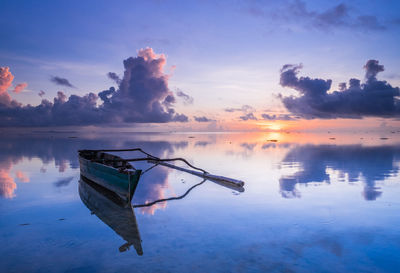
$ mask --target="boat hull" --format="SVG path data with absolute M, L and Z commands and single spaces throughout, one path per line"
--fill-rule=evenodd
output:
M 136 189 L 141 174 L 141 170 L 130 171 L 120 172 L 118 168 L 91 161 L 81 156 L 79 157 L 80 165 L 80 171 L 82 176 L 104 187 L 105 188 L 114 192 L 121 196 L 121 198 L 125 199 L 126 201 L 130 201 Z
M 142 249 L 140 233 L 133 208 L 131 206 L 125 207 L 121 205 L 118 199 L 113 198 L 112 192 L 108 192 L 92 181 L 84 179 L 79 180 L 79 195 L 82 201 L 90 211 L 94 214 L 103 222 L 111 228 L 121 237 L 127 242 L 119 248 L 121 252 L 126 250 L 129 246 L 133 245 L 138 255 L 143 255 L 143 249 Z

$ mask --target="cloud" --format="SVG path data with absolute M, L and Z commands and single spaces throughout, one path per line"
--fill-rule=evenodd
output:
M 11 85 L 14 78 L 14 77 L 9 70 L 9 67 L 0 67 L 0 104 L 4 104 L 7 105 L 11 102 L 11 98 L 7 92 L 7 90 Z
M 184 104 L 188 105 L 189 104 L 193 104 L 194 98 L 190 96 L 182 91 L 183 90 L 177 89 L 176 95 L 181 98 L 183 99 Z
M 16 176 L 20 182 L 27 183 L 31 180 L 29 178 L 28 175 L 21 171 L 17 171 L 16 174 Z
M 251 120 L 258 120 L 257 117 L 255 117 L 253 113 L 248 113 L 246 114 L 239 117 L 239 118 L 244 121 Z
M 41 97 L 43 97 L 46 93 L 42 90 L 39 90 L 41 91 L 37 94 Z
M 14 78 L 14 77 L 9 70 L 9 67 L 0 67 L 0 94 L 6 92 L 6 91 L 11 85 Z
M 379 72 L 383 72 L 384 71 L 384 67 L 383 65 L 379 65 L 379 62 L 376 60 L 369 60 L 364 67 L 365 70 L 366 68 L 366 73 L 365 77 L 367 81 L 375 81 L 377 80 L 376 77 Z
M 68 186 L 73 179 L 74 178 L 72 175 L 71 177 L 61 178 L 54 182 L 54 186 L 59 187 L 61 187 Z
M 75 88 L 75 86 L 70 83 L 68 79 L 59 77 L 57 76 L 52 76 L 50 79 L 50 81 L 58 85 L 64 86 L 72 88 Z
M 197 141 L 195 144 L 195 146 L 199 146 L 204 147 L 212 143 L 205 141 Z
M 244 105 L 240 108 L 225 108 L 224 111 L 227 112 L 252 112 L 256 110 L 251 106 L 247 105 Z
M 360 79 L 349 79 L 349 87 L 342 83 L 338 86 L 340 91 L 327 92 L 331 87 L 332 80 L 314 79 L 307 77 L 297 77 L 302 65 L 284 65 L 281 70 L 280 83 L 283 87 L 289 87 L 294 89 L 301 93 L 299 97 L 290 96 L 286 97 L 279 95 L 285 107 L 292 113 L 308 119 L 315 118 L 360 118 L 370 116 L 389 118 L 400 115 L 400 103 L 398 98 L 400 91 L 398 87 L 393 87 L 385 81 L 379 81 L 376 77 L 378 73 L 384 70 L 383 65 L 379 65 L 378 60 L 369 60 L 364 67 L 366 70 L 365 79 L 365 83 L 361 84 Z
M 164 74 L 163 69 L 166 62 L 165 55 L 155 54 L 151 48 L 139 50 L 137 57 L 131 57 L 123 61 L 125 72 L 118 89 L 112 87 L 97 94 L 91 93 L 82 96 L 72 95 L 68 98 L 62 91 L 58 92 L 56 97 L 51 101 L 43 99 L 38 106 L 23 105 L 9 99 L 7 104 L 0 105 L 0 126 L 4 127 L 17 126 L 55 126 L 78 125 L 93 125 L 127 123 L 154 123 L 177 122 L 188 122 L 188 117 L 183 114 L 176 113 L 172 106 L 175 101 L 175 97 L 168 87 L 168 75 Z
M 255 143 L 241 143 L 240 146 L 246 149 L 246 150 L 253 151 L 253 150 L 257 144 Z
M 164 74 L 163 69 L 166 63 L 166 58 L 164 54 L 159 55 L 154 53 L 150 47 L 139 51 L 137 57 L 131 57 L 123 61 L 125 69 L 124 76 L 119 86 L 119 90 L 113 91 L 105 98 L 100 96 L 104 103 L 103 107 L 106 112 L 118 120 L 126 122 L 162 122 L 179 121 L 184 122 L 188 120 L 187 116 L 175 113 L 175 110 L 169 106 L 174 100 L 173 94 L 168 87 L 168 75 Z
M 264 120 L 295 120 L 298 118 L 296 117 L 294 117 L 288 114 L 282 114 L 278 115 L 272 114 L 274 115 L 265 114 L 263 114 L 261 115 Z
M 199 117 L 195 116 L 194 117 L 195 121 L 200 122 L 208 122 L 215 121 L 204 116 Z
M 28 85 L 27 83 L 19 83 L 21 84 L 17 84 L 14 89 L 13 92 L 15 93 L 19 93 L 25 89 Z
M 15 183 L 13 178 L 12 178 L 7 170 L 0 169 L 0 196 L 4 198 L 13 198 L 15 195 L 15 193 L 14 193 L 17 187 L 16 183 Z
M 374 15 L 366 14 L 356 15 L 357 9 L 349 6 L 344 3 L 340 3 L 327 9 L 321 11 L 309 9 L 304 1 L 296 0 L 279 5 L 277 8 L 271 8 L 271 5 L 261 5 L 256 2 L 250 2 L 251 4 L 245 9 L 247 13 L 255 17 L 262 17 L 272 19 L 274 23 L 278 23 L 283 27 L 291 29 L 294 24 L 297 28 L 300 26 L 307 29 L 312 28 L 323 31 L 337 29 L 354 29 L 362 31 L 369 30 L 375 31 L 384 30 L 388 27 L 381 23 L 379 19 Z
M 238 117 L 240 118 L 239 119 L 246 121 L 249 120 L 258 120 L 258 119 L 254 114 L 253 112 L 256 111 L 252 106 L 248 105 L 244 105 L 240 108 L 225 108 L 223 111 L 232 113 L 233 112 L 242 112 L 243 115 Z
M 118 84 L 120 84 L 122 80 L 120 78 L 116 73 L 112 72 L 108 72 L 107 74 L 108 78 L 109 78 L 114 81 Z

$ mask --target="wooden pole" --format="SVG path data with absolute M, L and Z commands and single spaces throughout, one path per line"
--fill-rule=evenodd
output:
M 212 174 L 195 171 L 191 170 L 171 164 L 165 162 L 161 162 L 156 160 L 148 160 L 149 164 L 150 163 L 161 165 L 181 171 L 186 172 L 191 174 L 211 181 L 218 184 L 229 188 L 240 192 L 244 191 L 243 185 L 244 187 L 244 183 L 243 181 L 230 178 L 222 176 L 212 175 Z

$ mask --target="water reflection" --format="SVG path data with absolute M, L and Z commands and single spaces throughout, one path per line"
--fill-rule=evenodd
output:
M 143 204 L 166 198 L 166 192 L 169 187 L 168 182 L 168 175 L 170 170 L 164 167 L 158 166 L 141 176 L 137 189 L 133 198 L 134 204 Z M 138 209 L 143 213 L 149 214 L 153 215 L 156 210 L 166 208 L 167 204 L 166 202 L 161 202 L 149 207 L 145 207 Z
M 29 178 L 26 172 L 19 170 L 13 170 L 15 165 L 22 162 L 25 159 L 40 158 L 41 165 L 34 164 L 37 169 L 37 173 L 46 173 L 49 167 L 52 163 L 61 175 L 69 168 L 74 169 L 79 169 L 79 164 L 77 151 L 81 149 L 90 149 L 132 147 L 140 147 L 152 154 L 158 157 L 169 157 L 177 150 L 186 149 L 188 145 L 188 141 L 147 141 L 137 140 L 130 135 L 118 140 L 105 138 L 96 139 L 84 138 L 76 138 L 72 139 L 60 136 L 43 135 L 39 136 L 29 136 L 1 137 L 2 147 L 2 152 L 0 155 L 0 197 L 7 198 L 13 198 L 16 196 L 17 182 L 29 182 Z M 144 203 L 167 197 L 165 191 L 169 188 L 168 181 L 169 169 L 162 167 L 158 167 L 145 175 L 141 178 L 137 196 L 137 203 Z M 73 177 L 69 175 L 57 179 L 53 184 L 57 188 L 68 186 L 73 181 Z M 139 209 L 144 213 L 154 214 L 157 209 L 166 207 L 166 203 L 159 203 L 158 205 Z M 139 168 L 147 169 L 146 163 L 142 164 L 137 164 Z
M 196 140 L 188 140 L 187 135 L 179 136 L 170 135 L 164 136 L 133 135 L 123 135 L 117 139 L 111 137 L 91 138 L 87 137 L 71 138 L 59 135 L 1 136 L 2 148 L 0 155 L 0 197 L 7 198 L 12 198 L 18 195 L 18 184 L 29 182 L 33 173 L 41 174 L 45 173 L 47 178 L 55 167 L 60 175 L 51 181 L 53 186 L 58 188 L 67 187 L 73 180 L 71 174 L 66 172 L 67 169 L 79 169 L 77 150 L 84 149 L 108 149 L 132 147 L 140 147 L 158 157 L 164 158 L 176 155 L 199 159 L 206 158 L 212 152 L 217 163 L 214 170 L 212 164 L 207 165 L 210 160 L 204 160 L 200 165 L 205 166 L 216 172 L 228 173 L 234 168 L 230 159 L 236 156 L 238 162 L 236 168 L 241 169 L 245 163 L 250 168 L 254 167 L 258 173 L 257 166 L 265 158 L 269 160 L 281 157 L 280 167 L 296 172 L 290 175 L 283 174 L 282 170 L 271 168 L 270 173 L 279 172 L 279 180 L 273 183 L 279 183 L 281 196 L 288 198 L 301 196 L 297 184 L 320 183 L 330 183 L 336 181 L 342 181 L 351 182 L 362 181 L 364 187 L 361 195 L 367 200 L 375 200 L 382 195 L 382 190 L 377 183 L 397 174 L 399 169 L 398 161 L 400 147 L 393 144 L 381 146 L 343 145 L 300 145 L 293 142 L 264 142 L 276 138 L 270 137 L 255 137 L 238 135 L 202 136 L 196 136 Z M 172 171 L 167 168 L 159 166 L 142 176 L 133 201 L 137 204 L 142 204 L 176 195 L 169 179 Z M 154 214 L 156 210 L 167 207 L 167 203 L 163 202 L 150 207 L 140 209 L 142 213 Z M 39 159 L 38 163 L 30 165 L 30 172 L 18 165 L 32 159 Z M 137 168 L 145 170 L 148 166 L 138 164 Z M 231 162 L 228 164 L 217 165 L 220 162 Z M 132 157 L 134 154 L 120 156 Z M 260 177 L 266 174 L 260 172 Z M 335 176 L 338 172 L 339 178 Z
M 74 177 L 72 175 L 71 177 L 61 178 L 54 182 L 54 186 L 59 187 L 64 187 L 69 185 L 72 181 Z
M 19 182 L 26 183 L 30 181 L 28 175 L 24 172 L 20 170 L 15 171 L 13 175 L 12 169 L 13 165 L 17 163 L 21 159 L 9 158 L 4 158 L 4 157 L 0 159 L 0 196 L 4 198 L 11 198 L 15 197 L 15 191 L 17 188 L 17 184 L 15 180 Z
M 125 134 L 107 136 L 80 136 L 71 139 L 66 136 L 19 136 L 12 138 L 1 134 L 0 171 L 0 195 L 11 199 L 0 198 L 0 225 L 2 245 L 0 267 L 2 272 L 125 272 L 134 269 L 141 272 L 205 272 L 282 271 L 305 272 L 324 271 L 350 272 L 393 271 L 400 266 L 399 201 L 400 145 L 393 140 L 360 141 L 358 136 L 354 139 L 340 141 L 345 137 L 336 135 L 335 142 L 326 137 L 324 142 L 292 134 L 279 138 L 275 136 L 242 134 L 193 135 L 185 134 Z M 244 180 L 246 184 L 246 192 L 237 196 L 227 189 L 208 181 L 196 188 L 181 201 L 161 202 L 149 207 L 139 207 L 132 210 L 122 208 L 119 204 L 89 185 L 79 184 L 79 165 L 77 149 L 116 149 L 139 147 L 159 157 L 183 157 L 193 164 L 213 173 Z M 131 205 L 150 204 L 157 200 L 180 196 L 202 179 L 160 165 L 143 175 Z M 286 197 L 300 196 L 300 192 L 308 197 L 290 201 L 282 198 L 280 192 Z M 323 186 L 304 189 L 303 184 Z M 117 154 L 125 158 L 137 156 L 132 154 Z M 378 199 L 376 202 L 365 202 L 360 193 L 368 200 Z M 146 170 L 144 161 L 138 168 Z
M 296 187 L 296 184 L 306 184 L 311 182 L 324 183 L 331 183 L 332 179 L 330 170 L 339 171 L 339 181 L 356 182 L 361 180 L 364 184 L 364 188 L 362 194 L 365 200 L 376 200 L 382 193 L 381 189 L 376 185 L 376 181 L 383 181 L 398 174 L 399 168 L 396 164 L 400 151 L 400 147 L 396 146 L 381 146 L 367 147 L 359 145 L 305 145 L 292 148 L 281 162 L 282 167 L 300 168 L 301 169 L 292 175 L 285 175 L 280 178 L 280 191 L 283 197 L 287 198 L 296 197 L 300 197 L 300 193 Z
M 9 172 L 10 167 L 4 166 L 0 170 L 0 195 L 5 198 L 11 198 L 15 196 L 14 192 L 17 186 L 14 180 L 11 176 Z
M 96 215 L 99 219 L 115 231 L 118 235 L 122 237 L 126 242 L 119 247 L 119 251 L 123 252 L 127 250 L 132 246 L 134 247 L 138 255 L 143 255 L 140 235 L 139 230 L 134 212 L 132 206 L 125 207 L 125 203 L 114 194 L 113 193 L 102 188 L 96 184 L 88 180 L 81 179 L 79 182 L 79 195 L 82 201 L 92 213 Z
M 205 147 L 211 144 L 210 142 L 206 141 L 197 141 L 195 144 L 195 146 Z

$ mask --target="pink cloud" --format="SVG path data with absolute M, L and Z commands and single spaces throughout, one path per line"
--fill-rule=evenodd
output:
M 0 94 L 6 92 L 6 91 L 11 85 L 14 78 L 14 77 L 9 70 L 9 67 L 0 67 Z
M 29 177 L 25 173 L 21 171 L 17 171 L 16 174 L 16 176 L 20 182 L 22 182 L 26 183 L 30 181 Z
M 11 173 L 14 164 L 17 164 L 17 161 L 14 161 L 10 159 L 8 159 L 8 160 L 0 162 L 0 197 L 7 198 L 13 198 L 17 195 L 15 195 L 15 190 L 17 189 L 17 185 Z M 23 182 L 25 183 L 29 182 L 29 178 L 25 173 L 21 171 L 17 171 L 15 175 L 19 182 Z
M 15 197 L 15 195 L 14 191 L 16 190 L 17 186 L 14 180 L 10 175 L 9 171 L 11 168 L 11 164 L 7 164 L 4 169 L 0 169 L 0 196 L 6 198 L 11 198 Z
M 142 57 L 146 62 L 149 62 L 149 67 L 152 68 L 153 76 L 158 77 L 167 77 L 168 79 L 167 75 L 163 74 L 163 69 L 166 63 L 166 58 L 165 54 L 156 54 L 153 50 L 152 48 L 147 47 L 147 48 L 139 50 L 138 53 L 138 57 Z
M 139 190 L 135 193 L 134 199 L 136 204 L 147 204 L 157 200 L 166 198 L 166 191 L 169 190 L 168 179 L 169 170 L 165 168 L 161 168 L 157 169 L 153 169 L 149 176 L 145 176 L 141 177 L 141 186 Z M 142 207 L 139 209 L 140 213 L 154 215 L 155 212 L 160 209 L 165 209 L 167 206 L 167 202 L 161 202 L 148 207 Z
M 152 202 L 152 201 L 166 198 L 164 190 L 165 191 L 168 186 L 168 181 L 167 179 L 162 182 L 164 184 L 159 185 L 155 185 L 153 189 L 151 199 L 146 200 L 145 204 Z M 148 207 L 144 207 L 140 208 L 140 210 L 143 214 L 147 214 L 154 215 L 155 211 L 159 209 L 165 209 L 167 206 L 167 202 L 160 202 L 162 203 L 157 203 L 153 205 Z
M 13 91 L 13 92 L 18 93 L 19 93 L 25 89 L 28 85 L 27 83 L 20 83 L 16 85 Z
M 11 101 L 11 98 L 7 92 L 7 90 L 11 85 L 14 78 L 14 77 L 9 70 L 9 67 L 0 67 L 0 103 L 3 104 L 9 105 Z

